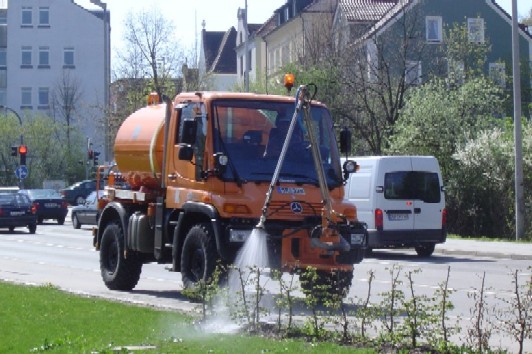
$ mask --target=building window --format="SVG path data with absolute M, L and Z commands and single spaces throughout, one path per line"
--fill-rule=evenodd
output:
M 31 108 L 32 102 L 32 88 L 30 87 L 23 87 L 21 90 L 21 107 L 24 108 Z
M 244 59 L 243 61 L 243 56 L 241 56 L 239 57 L 240 65 L 240 76 L 243 76 L 244 70 L 243 63 Z
M 32 47 L 30 46 L 23 46 L 21 52 L 21 68 L 32 68 Z
M 0 88 L 7 88 L 7 69 L 3 68 L 5 69 L 0 69 Z
M 465 77 L 465 66 L 463 61 L 458 61 L 450 59 L 448 59 L 447 62 L 447 66 L 448 76 L 451 81 L 455 84 L 456 84 L 460 85 L 464 83 Z
M 32 26 L 33 22 L 32 21 L 32 7 L 22 7 L 21 14 L 21 25 L 24 26 Z
M 416 85 L 421 84 L 421 62 L 419 61 L 407 61 L 405 67 L 405 83 L 408 85 Z
M 39 90 L 38 96 L 39 104 L 39 108 L 43 108 L 48 109 L 49 107 L 49 88 L 47 87 L 40 87 Z
M 427 42 L 432 43 L 442 43 L 442 18 L 439 16 L 426 16 L 426 38 Z
M 49 47 L 39 47 L 39 68 L 50 68 L 49 55 Z
M 39 10 L 39 26 L 44 27 L 48 27 L 50 26 L 49 17 L 49 7 L 40 7 Z
M 503 88 L 506 88 L 506 72 L 505 63 L 489 63 L 489 77 L 498 85 Z
M 6 106 L 7 98 L 7 91 L 4 89 L 0 89 L 0 105 L 5 106 Z
M 0 9 L 0 25 L 7 25 L 7 10 L 3 9 Z
M 251 71 L 252 69 L 252 51 L 250 51 L 252 50 L 248 51 L 248 60 L 246 64 L 248 67 L 249 65 L 248 71 Z
M 274 51 L 269 51 L 268 56 L 268 74 L 272 74 L 274 70 Z
M 290 59 L 290 55 L 289 44 L 285 44 L 281 49 L 281 59 L 280 66 L 289 64 Z
M 468 18 L 467 20 L 467 24 L 469 41 L 473 43 L 484 43 L 484 19 L 482 18 Z
M 6 48 L 0 48 L 0 68 L 5 68 L 7 65 L 7 55 Z
M 64 68 L 73 68 L 75 67 L 74 56 L 74 48 L 70 47 L 65 47 L 64 49 L 64 53 L 63 58 L 64 56 L 64 62 L 63 64 Z

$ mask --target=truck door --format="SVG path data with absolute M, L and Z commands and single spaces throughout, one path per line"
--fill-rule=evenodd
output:
M 168 183 L 169 191 L 176 194 L 169 198 L 170 206 L 174 201 L 177 205 L 184 202 L 176 188 L 182 191 L 186 189 L 201 189 L 202 182 L 201 173 L 204 168 L 204 154 L 205 150 L 207 125 L 205 108 L 203 103 L 187 103 L 179 106 L 178 112 L 178 116 L 175 123 L 169 127 L 174 130 L 173 135 L 173 140 L 170 144 L 172 151 L 169 161 L 168 172 L 169 178 Z M 192 155 L 190 160 L 186 159 L 182 160 L 178 157 L 181 149 L 191 149 Z
M 389 159 L 385 158 L 380 161 L 379 173 L 377 186 L 382 186 L 382 192 L 376 194 L 378 199 L 376 205 L 377 208 L 381 208 L 383 212 L 383 231 L 402 230 L 411 230 L 414 225 L 414 202 L 409 190 L 409 181 L 412 170 L 411 162 L 409 157 L 395 157 Z
M 442 225 L 442 211 L 444 207 L 444 197 L 442 189 L 442 181 L 437 160 L 430 158 L 412 158 L 412 163 L 413 171 L 416 171 L 416 180 L 414 193 L 416 197 L 414 200 L 414 228 L 420 230 L 441 229 Z

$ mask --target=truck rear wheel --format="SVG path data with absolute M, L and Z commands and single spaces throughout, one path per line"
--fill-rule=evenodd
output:
M 433 253 L 435 249 L 435 244 L 433 243 L 428 243 L 415 247 L 416 253 L 417 253 L 419 257 L 430 257 Z
M 212 228 L 209 223 L 202 223 L 193 226 L 189 231 L 185 239 L 182 250 L 181 261 L 181 271 L 183 284 L 185 289 L 193 288 L 201 281 L 207 282 L 212 275 L 216 267 L 217 262 L 219 258 L 214 240 L 214 236 Z
M 120 225 L 116 223 L 111 223 L 106 226 L 102 236 L 100 251 L 100 266 L 102 278 L 106 286 L 111 290 L 117 290 L 128 291 L 133 289 L 139 281 L 142 268 L 142 262 L 139 256 L 129 253 L 127 258 L 124 257 L 124 238 L 123 231 Z
M 333 295 L 337 295 L 341 299 L 347 296 L 353 279 L 353 271 L 336 271 L 332 272 L 324 271 L 316 271 L 316 277 L 314 278 L 311 273 L 303 272 L 300 276 L 300 282 L 303 293 L 307 296 L 311 295 L 317 298 L 321 301 L 331 299 Z

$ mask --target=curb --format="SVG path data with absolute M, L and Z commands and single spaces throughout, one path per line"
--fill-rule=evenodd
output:
M 449 255 L 475 256 L 479 257 L 502 258 L 510 259 L 515 260 L 532 260 L 532 255 L 518 254 L 512 254 L 497 252 L 464 250 L 448 249 L 438 249 L 437 247 L 434 253 Z

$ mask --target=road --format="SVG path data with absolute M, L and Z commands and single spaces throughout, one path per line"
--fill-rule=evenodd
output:
M 132 292 L 120 292 L 107 290 L 100 277 L 99 256 L 92 246 L 91 227 L 84 226 L 79 230 L 74 230 L 69 218 L 62 226 L 50 222 L 38 226 L 36 235 L 29 234 L 26 229 L 16 229 L 14 234 L 0 229 L 0 280 L 29 284 L 51 284 L 70 292 L 140 304 L 193 312 L 198 307 L 181 295 L 182 284 L 180 274 L 167 271 L 164 265 L 152 264 L 145 265 L 138 286 Z M 372 283 L 372 301 L 377 307 L 382 299 L 380 294 L 391 291 L 392 278 L 390 270 L 400 271 L 398 279 L 403 283 L 399 287 L 408 296 L 410 289 L 406 275 L 409 271 L 413 271 L 414 291 L 416 295 L 426 294 L 431 295 L 446 278 L 447 270 L 450 269 L 449 287 L 453 290 L 451 298 L 455 308 L 451 313 L 451 321 L 459 321 L 462 328 L 459 340 L 463 343 L 472 319 L 470 310 L 476 304 L 472 294 L 481 289 L 483 273 L 485 276 L 486 305 L 492 310 L 505 307 L 504 301 L 513 299 L 512 271 L 519 270 L 519 282 L 523 283 L 530 279 L 530 259 L 515 259 L 500 257 L 484 257 L 461 254 L 456 255 L 436 252 L 431 258 L 421 259 L 412 250 L 376 252 L 356 267 L 353 284 L 347 300 L 365 298 L 368 290 L 368 275 L 370 271 L 374 272 L 375 278 Z M 508 336 L 495 333 L 490 341 L 494 349 L 501 346 L 512 351 L 517 350 L 513 339 Z M 487 321 L 494 323 L 498 321 L 491 314 Z M 532 350 L 532 341 L 528 340 L 526 349 Z

